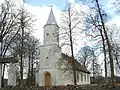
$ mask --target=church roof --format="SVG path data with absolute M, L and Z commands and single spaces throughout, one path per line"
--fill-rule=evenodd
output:
M 77 71 L 86 72 L 84 73 L 89 73 L 90 75 L 90 73 L 87 69 L 87 68 L 82 65 L 76 60 L 74 58 L 75 62 L 75 68 Z M 68 65 L 69 63 L 72 67 L 72 57 L 69 56 L 63 53 L 62 52 L 62 57 L 68 61 Z
M 51 7 L 51 11 L 50 11 L 48 19 L 46 24 L 45 25 L 53 24 L 57 25 L 57 22 L 56 22 L 54 14 L 52 9 Z

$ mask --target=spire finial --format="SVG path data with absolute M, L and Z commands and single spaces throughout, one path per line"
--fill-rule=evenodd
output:
M 53 5 L 50 5 L 50 6 L 52 10 Z
M 48 19 L 46 24 L 45 25 L 53 24 L 57 25 L 57 22 L 56 22 L 54 14 L 52 9 L 52 5 L 50 5 L 51 9 L 51 11 L 50 11 Z

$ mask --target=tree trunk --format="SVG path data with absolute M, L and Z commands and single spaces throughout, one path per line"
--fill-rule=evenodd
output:
M 103 36 L 101 25 L 99 29 L 102 39 L 103 43 L 102 41 L 103 47 L 104 59 L 104 63 L 105 73 L 105 77 L 107 77 L 107 67 L 106 56 L 106 52 L 105 43 L 104 34 Z
M 20 73 L 21 77 L 20 80 L 21 78 L 20 83 L 21 89 L 24 89 L 24 85 L 23 76 L 23 61 L 24 47 L 24 25 L 23 18 L 24 20 L 23 13 L 22 11 L 21 20 L 21 27 L 22 31 L 21 40 L 22 38 L 21 44 L 21 48 L 20 61 L 21 61 L 20 64 Z
M 3 66 L 2 76 L 1 81 L 1 87 L 4 87 L 4 79 L 5 67 L 5 63 Z
M 34 66 L 33 61 L 33 54 L 32 52 L 32 56 L 31 67 L 31 85 L 33 85 L 34 80 L 33 79 L 33 75 L 34 77 L 33 72 L 33 64 Z
M 86 67 L 86 65 L 87 57 L 84 58 L 83 66 Z
M 120 66 L 117 55 L 117 51 L 116 50 L 115 59 L 119 69 L 120 71 Z
M 0 62 L 0 89 L 1 87 L 2 83 L 1 85 L 2 81 L 2 64 Z
M 22 90 L 24 87 L 23 74 L 23 57 L 24 56 L 20 55 L 21 60 L 20 58 L 21 62 L 20 63 L 20 77 L 21 75 L 20 80 L 20 86 Z
M 0 72 L 1 70 L 0 75 L 0 87 L 2 87 L 3 80 L 2 79 L 2 65 L 4 65 L 0 63 Z M 0 50 L 1 48 L 0 52 L 1 50 L 0 54 L 0 58 L 2 58 L 2 54 L 3 50 L 2 49 L 3 45 L 3 41 L 1 37 L 0 36 L 0 41 L 1 45 L 0 46 L 1 46 Z M 2 35 L 1 34 L 1 36 L 2 36 Z
M 31 65 L 30 67 L 31 62 L 30 64 L 31 59 L 30 54 L 29 52 L 29 58 L 28 67 L 28 71 L 27 84 L 29 87 L 30 83 L 30 69 Z M 28 48 L 29 48 L 29 47 L 28 46 Z
M 71 22 L 71 17 L 70 13 L 71 15 L 70 10 L 70 6 L 68 10 L 69 16 L 69 26 L 70 38 L 70 44 L 72 57 L 72 62 L 73 74 L 74 81 L 74 85 L 77 85 L 76 74 L 75 67 L 75 63 L 73 50 L 73 46 L 72 35 Z
M 102 25 L 103 30 L 107 43 L 109 56 L 110 62 L 111 74 L 112 82 L 114 78 L 114 71 L 113 60 L 111 48 L 111 44 L 110 44 L 108 36 L 106 31 L 105 26 L 101 12 L 100 6 L 99 5 L 98 0 L 96 0 L 96 2 L 98 10 L 100 17 Z
M 94 58 L 93 58 L 92 62 L 93 66 L 92 64 L 93 74 L 93 83 L 95 83 L 95 68 L 94 64 L 95 66 Z

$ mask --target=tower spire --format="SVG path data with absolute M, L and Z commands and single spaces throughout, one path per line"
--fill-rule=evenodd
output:
M 48 19 L 46 24 L 45 25 L 45 26 L 50 24 L 54 24 L 57 25 L 57 23 L 52 9 L 52 4 L 51 7 L 51 11 L 50 11 Z

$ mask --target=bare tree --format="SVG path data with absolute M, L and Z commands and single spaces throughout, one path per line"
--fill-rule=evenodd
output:
M 19 13 L 16 13 L 15 5 L 9 0 L 6 0 L 1 4 L 0 9 L 0 44 L 1 42 L 0 51 L 0 57 L 2 58 L 7 57 L 5 56 L 9 54 L 7 52 L 8 50 L 10 45 L 13 39 L 19 31 L 20 29 L 17 24 L 17 20 L 18 20 Z M 2 82 L 2 86 L 4 86 L 4 81 L 3 83 L 4 79 L 3 81 L 4 78 L 5 64 L 3 66 Z
M 40 45 L 39 47 L 40 43 L 39 40 L 32 36 L 29 36 L 28 40 L 27 44 L 28 42 L 28 47 L 27 51 L 28 61 L 29 59 L 28 64 L 28 72 L 27 85 L 33 85 L 35 81 L 34 80 L 34 65 L 38 62 L 40 51 Z
M 99 15 L 96 9 L 97 8 L 92 8 L 94 7 L 90 8 L 90 9 L 86 17 L 85 24 L 86 29 L 85 32 L 86 36 L 91 38 L 91 40 L 95 43 L 97 43 L 93 45 L 95 48 L 99 50 L 99 48 L 102 52 L 99 53 L 102 54 L 103 52 L 104 56 L 104 63 L 105 73 L 105 77 L 107 77 L 107 63 L 106 58 L 107 60 L 106 52 L 107 54 L 106 48 L 106 44 L 104 35 L 102 31 L 101 22 L 99 18 Z M 104 14 L 102 15 L 106 16 L 105 12 L 103 11 Z
M 120 73 L 119 69 L 120 71 L 120 66 L 119 62 L 120 54 L 119 56 L 120 48 L 119 46 L 120 42 L 119 38 L 120 39 L 119 33 L 120 35 L 119 28 L 117 25 L 114 24 L 112 25 L 107 26 L 108 35 L 111 43 L 112 48 L 111 46 L 113 58 L 115 60 L 114 63 L 116 65 L 114 65 L 117 70 L 118 72 L 119 70 L 119 74 Z M 117 67 L 116 68 L 116 66 L 117 66 Z
M 18 66 L 20 70 L 21 61 L 20 57 L 21 53 L 22 49 L 21 51 L 21 45 L 22 47 L 21 43 L 22 41 L 21 32 L 19 32 L 13 40 L 13 41 L 10 46 L 10 50 L 11 56 L 13 56 L 18 59 Z M 27 56 L 26 57 L 27 53 L 27 40 L 29 33 L 25 32 L 24 33 L 24 48 L 23 57 L 21 58 L 25 59 Z M 25 64 L 27 64 L 24 59 L 22 64 L 23 72 L 24 73 Z M 20 74 L 19 74 L 20 76 L 22 75 Z M 19 70 L 19 72 L 20 72 L 20 71 Z M 19 79 L 20 79 L 20 78 L 19 77 Z
M 120 53 L 119 55 L 120 51 L 120 48 L 118 43 L 114 43 L 113 45 L 112 43 L 112 49 L 114 57 L 112 57 L 116 60 L 116 64 L 114 64 L 118 67 L 116 68 L 115 66 L 116 70 L 116 72 L 117 70 L 119 74 L 120 72 L 120 59 L 119 61 L 120 57 Z
M 17 55 L 20 59 L 20 63 L 19 61 L 20 65 L 20 78 L 21 88 L 24 88 L 23 75 L 24 60 L 27 49 L 26 44 L 27 46 L 27 40 L 31 31 L 31 30 L 35 30 L 33 28 L 33 24 L 34 20 L 32 19 L 32 15 L 28 12 L 22 7 L 23 8 L 18 9 L 19 17 L 18 15 L 17 25 L 20 29 L 20 30 L 14 39 L 12 45 L 11 43 L 11 48 L 12 48 L 14 53 L 12 54 L 16 53 L 16 57 Z
M 63 41 L 66 41 L 62 43 L 61 46 L 67 45 L 67 47 L 70 46 L 71 58 L 72 56 L 71 60 L 72 58 L 72 68 L 73 72 L 74 84 L 76 85 L 77 84 L 76 79 L 75 63 L 74 52 L 73 48 L 74 46 L 73 47 L 75 40 L 75 38 L 74 37 L 80 34 L 81 30 L 81 28 L 79 26 L 82 21 L 83 17 L 84 16 L 79 14 L 81 13 L 77 11 L 73 8 L 72 4 L 69 3 L 67 9 L 65 10 L 64 11 L 61 18 L 62 18 L 61 21 L 62 21 L 61 24 L 62 22 L 61 29 L 60 31 L 63 33 L 60 33 L 60 39 L 61 37 Z M 83 14 L 82 12 L 81 14 Z
M 32 26 L 33 28 L 33 21 L 34 21 L 31 16 L 31 14 L 27 12 L 24 8 L 22 8 L 18 11 L 20 12 L 20 16 L 19 20 L 21 32 L 21 51 L 19 55 L 20 55 L 20 68 L 21 82 L 21 88 L 24 88 L 23 75 L 23 65 L 24 59 L 23 61 L 24 57 L 23 59 L 24 56 L 23 56 L 25 52 L 24 49 L 25 48 L 24 41 L 26 37 L 25 32 L 28 32 L 29 33 L 32 28 L 33 30 Z M 27 36 L 28 36 L 28 35 L 27 34 Z
M 98 11 L 101 21 L 103 32 L 106 39 L 106 42 L 108 47 L 108 51 L 110 63 L 111 73 L 111 77 L 113 80 L 114 76 L 114 68 L 113 59 L 112 55 L 111 44 L 109 40 L 107 32 L 105 27 L 105 23 L 103 19 L 103 16 L 102 15 L 100 6 L 98 0 L 95 0 L 95 1 L 97 5 Z
M 111 77 L 113 80 L 114 76 L 114 69 L 113 60 L 111 48 L 111 44 L 108 37 L 108 33 L 107 33 L 104 19 L 103 14 L 101 10 L 100 5 L 98 0 L 92 0 L 88 2 L 90 2 L 92 1 L 92 3 L 95 4 L 94 6 L 96 9 L 99 16 L 100 24 L 102 33 L 103 33 L 105 41 L 106 41 L 106 44 L 109 57 L 110 63 L 111 73 Z M 87 0 L 83 0 L 81 1 L 85 1 Z M 89 6 L 90 6 L 90 5 L 89 4 Z
M 87 68 L 91 73 L 93 80 L 94 84 L 96 81 L 95 79 L 100 76 L 101 76 L 101 67 L 99 62 L 98 61 L 98 56 L 97 58 L 98 54 L 98 53 L 95 52 L 97 51 L 96 48 L 94 48 L 87 46 L 85 46 L 79 50 L 78 55 L 77 57 L 81 64 L 82 62 L 83 66 L 87 67 Z
M 119 13 L 120 11 L 120 0 L 113 0 L 113 8 L 114 8 L 117 10 L 115 11 Z
M 99 76 L 101 76 L 101 68 L 99 62 L 98 64 L 98 59 L 96 53 L 95 55 L 95 50 L 93 48 L 91 51 L 91 62 L 92 60 L 91 64 L 92 68 L 91 66 L 93 78 L 94 82 L 95 80 L 94 79 Z
M 91 48 L 89 46 L 85 46 L 81 48 L 78 52 L 77 57 L 76 55 L 77 59 L 78 60 L 79 60 L 82 65 L 87 68 L 88 68 L 89 63 L 90 65 L 91 59 L 90 61 L 91 57 Z

